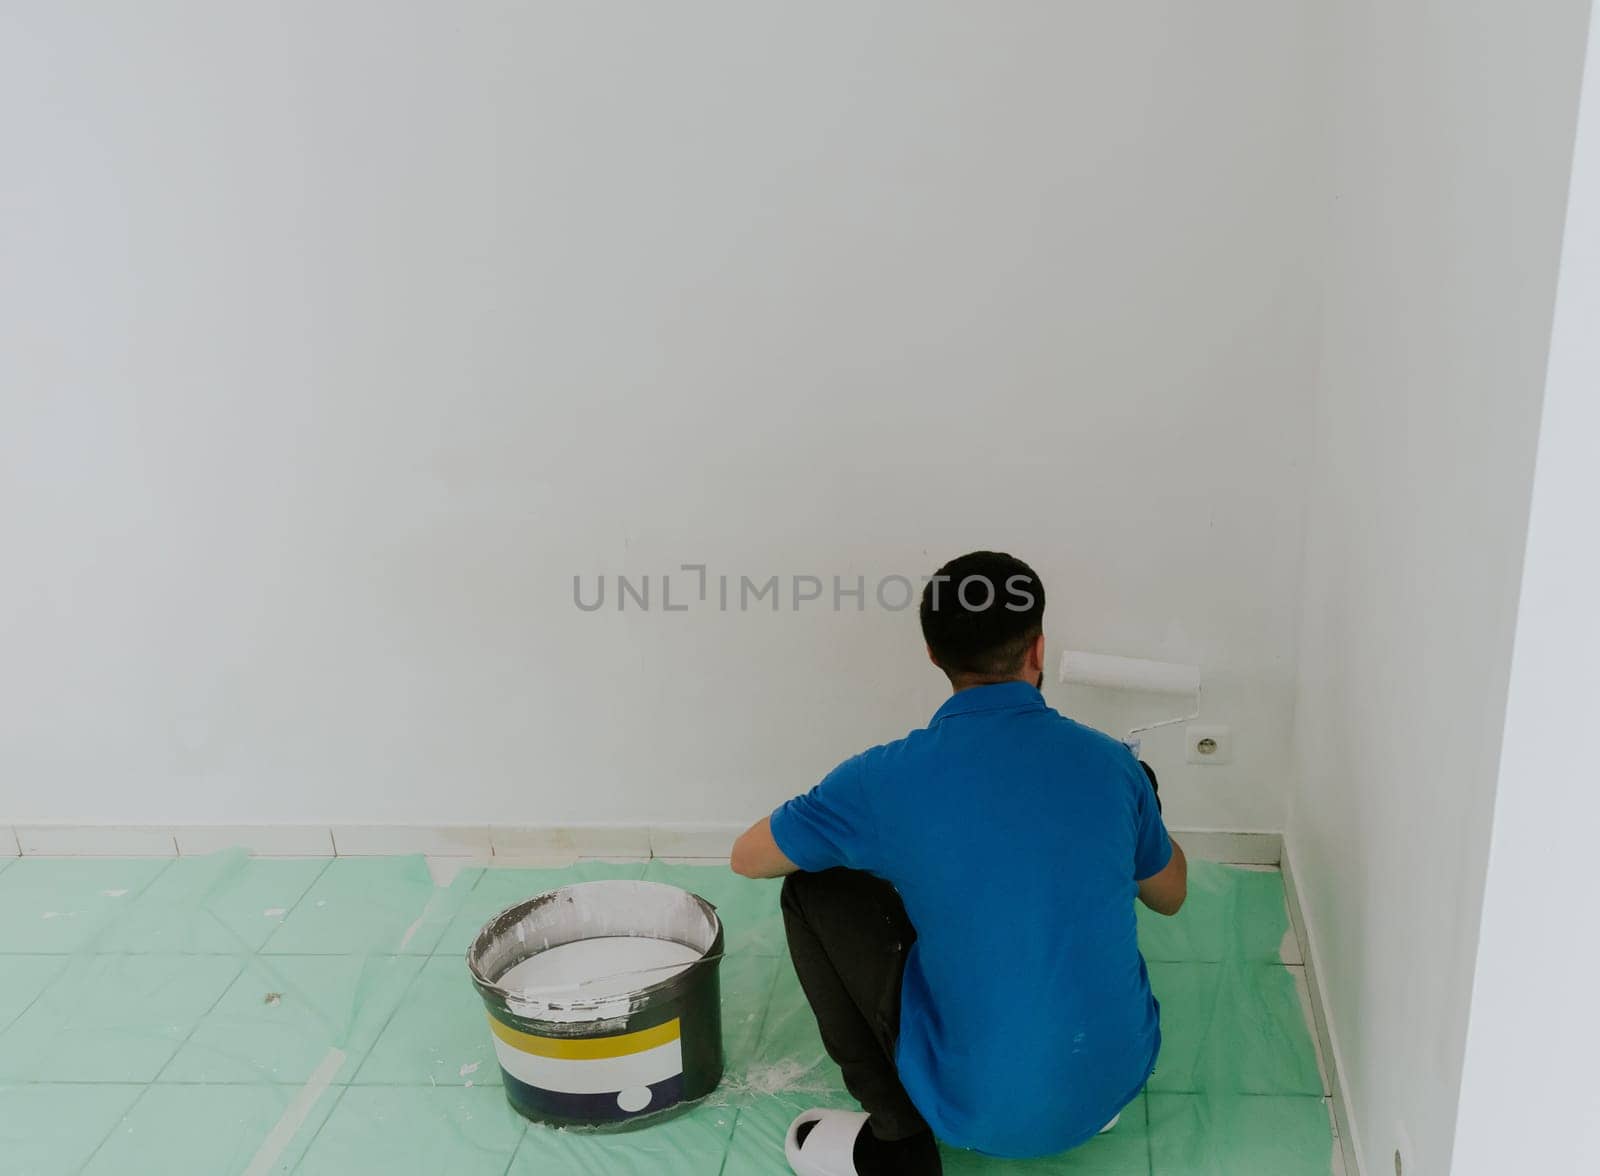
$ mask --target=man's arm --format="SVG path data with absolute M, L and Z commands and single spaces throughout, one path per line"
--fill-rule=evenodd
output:
M 1156 874 L 1138 882 L 1138 898 L 1150 909 L 1160 914 L 1169 916 L 1174 915 L 1181 909 L 1187 894 L 1187 866 L 1186 857 L 1180 845 L 1173 840 L 1171 859 L 1166 867 Z
M 770 816 L 757 822 L 738 838 L 732 850 L 730 865 L 735 873 L 751 878 L 777 878 L 797 872 L 800 868 L 780 850 L 771 832 Z

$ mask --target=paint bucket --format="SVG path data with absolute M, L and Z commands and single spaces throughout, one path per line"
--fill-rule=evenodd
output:
M 698 896 L 669 885 L 639 881 L 611 880 L 572 884 L 511 906 L 487 922 L 469 949 L 466 962 L 485 1005 L 509 1103 L 531 1121 L 564 1126 L 630 1126 L 711 1093 L 723 1072 L 719 973 L 725 934 L 714 907 Z M 650 972 L 631 972 L 612 966 L 607 975 L 574 985 L 502 986 L 499 982 L 515 968 L 546 951 L 598 941 L 627 948 L 629 938 L 673 948 L 693 962 Z

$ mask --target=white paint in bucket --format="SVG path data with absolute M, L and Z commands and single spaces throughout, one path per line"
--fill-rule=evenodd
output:
M 466 962 L 487 1010 L 494 1047 L 512 1107 L 531 1120 L 563 1126 L 613 1126 L 699 1099 L 713 1091 L 723 1074 L 718 971 L 725 941 L 714 907 L 694 894 L 662 883 L 619 879 L 573 883 L 509 906 L 484 925 L 468 953 Z
M 547 995 L 566 994 L 585 1001 L 607 1001 L 659 983 L 678 975 L 703 957 L 701 951 L 673 941 L 640 936 L 612 936 L 582 940 L 546 949 L 516 964 L 498 979 L 498 985 L 512 995 Z

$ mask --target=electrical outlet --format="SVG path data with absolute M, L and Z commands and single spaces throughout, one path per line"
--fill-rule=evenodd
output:
M 1221 765 L 1231 763 L 1233 756 L 1233 742 L 1231 729 L 1225 726 L 1193 724 L 1186 727 L 1186 761 L 1191 764 L 1210 765 Z

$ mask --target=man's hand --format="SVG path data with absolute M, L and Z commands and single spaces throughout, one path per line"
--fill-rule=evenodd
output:
M 759 879 L 781 877 L 797 872 L 800 868 L 787 858 L 779 848 L 771 832 L 770 818 L 763 818 L 738 838 L 732 850 L 730 865 L 734 872 L 746 877 Z
M 1138 881 L 1138 898 L 1150 909 L 1160 914 L 1169 916 L 1174 915 L 1181 909 L 1187 894 L 1187 866 L 1186 857 L 1180 845 L 1174 840 L 1171 860 L 1163 870 L 1149 878 Z

